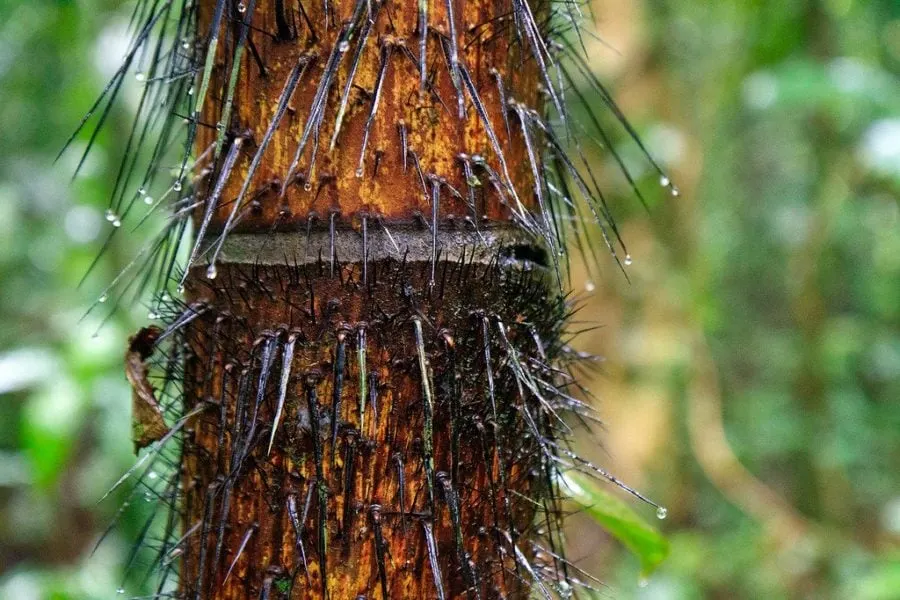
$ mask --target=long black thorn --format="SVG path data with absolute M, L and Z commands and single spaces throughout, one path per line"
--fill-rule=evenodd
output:
M 359 400 L 359 433 L 364 435 L 365 431 L 365 423 L 366 403 L 368 396 L 367 383 L 368 385 L 367 372 L 367 323 L 361 323 L 357 325 L 357 358 L 358 378 Z
M 315 486 L 311 483 L 308 487 L 307 498 L 302 518 L 298 514 L 296 502 L 296 497 L 293 493 L 288 496 L 286 505 L 289 517 L 296 539 L 296 547 L 299 552 L 306 577 L 309 578 L 308 565 L 303 536 L 305 525 L 306 510 L 308 507 L 311 496 Z
M 273 422 L 271 435 L 266 455 L 270 454 L 285 403 L 291 372 L 294 350 L 297 338 L 297 333 L 290 333 L 282 351 L 282 359 L 281 376 L 278 400 L 276 412 Z
M 204 596 L 204 578 L 206 571 L 206 558 L 208 551 L 209 539 L 209 529 L 211 525 L 214 502 L 215 498 L 220 482 L 214 482 L 208 486 L 205 500 L 199 546 L 199 554 L 197 571 L 197 578 L 194 591 L 194 599 L 198 600 Z
M 405 492 L 406 482 L 404 465 L 401 454 L 399 452 L 395 452 L 392 457 L 392 461 L 395 465 L 397 477 L 398 501 L 401 518 L 401 528 L 405 534 L 406 529 L 406 503 Z
M 423 429 L 422 436 L 423 458 L 428 496 L 429 508 L 433 513 L 435 504 L 434 487 L 433 419 L 434 411 L 434 402 L 432 393 L 431 374 L 425 351 L 421 317 L 412 318 L 420 373 L 423 414 Z
M 376 81 L 369 115 L 365 124 L 359 159 L 356 171 L 356 177 L 361 178 L 364 173 L 364 168 L 365 154 L 369 139 L 372 125 L 374 122 L 379 105 L 384 82 L 388 66 L 393 49 L 393 42 L 389 41 L 383 41 L 381 49 L 381 56 L 380 65 Z
M 424 93 L 426 88 L 427 74 L 427 50 L 428 28 L 428 4 L 429 0 L 417 0 L 417 5 L 418 15 L 417 26 L 419 38 L 418 44 L 419 48 L 419 62 L 418 60 L 420 79 L 419 78 L 420 87 L 420 93 Z
M 356 458 L 359 433 L 354 430 L 348 430 L 345 435 L 343 473 L 344 477 L 343 486 L 343 513 L 341 521 L 341 534 L 345 552 L 348 552 L 351 540 L 352 523 L 354 514 L 354 498 L 356 471 Z
M 198 259 L 207 228 L 211 221 L 218 206 L 218 202 L 225 185 L 237 161 L 244 139 L 240 136 L 235 138 L 227 155 L 214 188 L 212 195 L 207 199 L 205 212 L 196 236 L 193 248 L 184 269 L 184 273 L 178 285 L 183 286 L 193 264 Z M 207 272 L 207 278 L 214 279 L 216 275 L 215 264 L 211 264 Z
M 431 177 L 431 235 L 432 239 L 431 248 L 431 267 L 429 283 L 429 288 L 433 288 L 435 284 L 435 273 L 438 251 L 438 222 L 441 186 L 441 181 L 436 177 Z
M 313 442 L 316 477 L 318 481 L 324 481 L 323 459 L 322 444 L 320 430 L 320 414 L 317 391 L 317 385 L 322 376 L 318 371 L 314 371 L 307 374 L 304 381 L 305 390 L 310 423 L 310 429 Z
M 218 239 L 210 262 L 211 266 L 215 265 L 227 235 L 234 225 L 235 218 L 268 146 L 289 106 L 290 100 L 300 80 L 308 67 L 315 59 L 315 55 L 309 54 L 303 54 L 293 68 L 284 84 L 275 113 L 267 128 L 266 132 L 252 159 L 243 183 L 237 197 L 233 202 L 232 208 L 221 233 Z
M 350 63 L 350 67 L 341 97 L 335 122 L 334 130 L 330 144 L 330 150 L 333 151 L 336 145 L 338 136 L 340 132 L 348 103 L 349 97 L 364 48 L 382 2 L 376 2 L 374 9 L 375 13 L 368 19 L 364 22 Z
M 335 463 L 338 432 L 340 427 L 343 386 L 346 364 L 346 341 L 347 331 L 342 329 L 337 332 L 333 371 L 332 417 L 331 422 L 331 446 L 330 463 L 333 469 Z
M 375 555 L 382 595 L 385 600 L 389 598 L 385 560 L 386 549 L 386 545 L 383 533 L 381 506 L 377 504 L 370 505 L 370 514 L 371 518 L 375 549 Z
M 258 523 L 252 523 L 243 536 L 237 552 L 227 571 L 222 586 L 226 583 L 238 561 L 245 550 L 253 534 L 258 528 Z
M 458 560 L 469 590 L 474 591 L 476 597 L 480 597 L 476 576 L 469 564 L 469 556 L 464 546 L 461 509 L 459 498 L 449 474 L 439 471 L 436 475 L 437 481 L 441 484 L 443 495 L 449 511 L 453 534 L 454 543 L 457 553 Z
M 349 48 L 349 38 L 354 21 L 345 23 L 337 38 L 337 41 L 328 59 L 311 105 L 309 114 L 293 159 L 282 184 L 280 196 L 284 197 L 288 187 L 292 182 L 301 158 L 313 131 L 318 135 L 327 102 L 327 97 L 332 85 L 342 58 Z M 304 186 L 312 185 L 308 180 Z M 365 3 L 357 2 L 361 5 Z
M 440 567 L 437 545 L 435 541 L 432 524 L 426 519 L 421 521 L 426 543 L 426 547 L 434 585 L 438 600 L 445 600 L 445 594 Z

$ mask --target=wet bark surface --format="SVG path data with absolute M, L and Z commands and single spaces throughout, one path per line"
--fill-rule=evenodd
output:
M 536 509 L 547 496 L 540 450 L 527 419 L 540 416 L 540 406 L 519 391 L 513 369 L 532 369 L 552 358 L 563 306 L 547 297 L 546 274 L 511 266 L 462 261 L 438 263 L 436 285 L 430 286 L 431 264 L 384 261 L 370 264 L 367 284 L 361 283 L 361 265 L 343 265 L 333 278 L 325 262 L 301 266 L 225 266 L 214 283 L 197 278 L 187 291 L 199 316 L 186 328 L 185 342 L 190 349 L 186 386 L 188 409 L 207 406 L 188 428 L 184 449 L 185 484 L 189 498 L 184 527 L 203 529 L 185 558 L 182 585 L 188 598 L 371 598 L 512 597 L 524 594 L 529 577 L 515 553 L 534 554 L 522 540 L 530 536 Z

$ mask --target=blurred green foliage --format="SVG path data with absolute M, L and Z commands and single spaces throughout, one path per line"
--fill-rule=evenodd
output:
M 613 587 L 605 595 L 623 599 L 766 598 L 823 598 L 877 600 L 900 598 L 900 169 L 900 7 L 896 0 L 725 0 L 622 0 L 597 3 L 599 30 L 604 31 L 603 10 L 639 6 L 640 50 L 613 82 L 652 152 L 672 170 L 683 196 L 662 201 L 651 193 L 651 212 L 642 213 L 626 189 L 611 190 L 631 246 L 648 250 L 637 258 L 629 283 L 609 269 L 600 298 L 587 302 L 600 321 L 619 314 L 618 334 L 599 331 L 582 343 L 611 347 L 625 389 L 654 387 L 666 401 L 660 448 L 640 464 L 645 485 L 670 512 L 662 527 L 671 544 L 670 556 L 642 588 L 637 586 L 640 563 L 599 532 L 572 544 L 600 550 L 590 569 Z M 116 66 L 125 29 L 122 2 L 103 1 L 0 0 L 0 332 L 0 598 L 112 598 L 145 506 L 129 506 L 118 530 L 91 556 L 94 543 L 125 497 L 96 501 L 133 461 L 129 439 L 129 393 L 120 367 L 126 336 L 146 319 L 146 306 L 120 311 L 100 327 L 107 312 L 86 309 L 139 248 L 140 236 L 121 236 L 82 286 L 78 286 L 110 229 L 103 216 L 128 122 L 128 100 L 114 114 L 75 185 L 69 182 L 80 148 L 54 163 L 54 156 Z M 764 513 L 750 514 L 696 454 L 704 432 L 691 430 L 703 351 L 709 352 L 727 440 L 736 458 L 808 525 L 804 535 L 780 547 Z M 604 377 L 617 378 L 614 366 L 598 379 L 604 405 L 629 402 L 602 394 Z M 633 145 L 622 139 L 621 153 L 640 172 Z M 627 445 L 602 460 L 613 468 Z M 639 181 L 643 189 L 657 188 L 649 173 Z
M 121 2 L 0 1 L 0 176 L 0 441 L 0 598 L 109 598 L 120 585 L 122 561 L 138 526 L 142 506 L 128 509 L 122 526 L 89 558 L 94 543 L 124 498 L 120 495 L 99 505 L 96 500 L 131 464 L 129 391 L 121 367 L 126 335 L 146 318 L 146 307 L 122 310 L 104 324 L 105 306 L 84 316 L 92 302 L 139 248 L 140 236 L 121 236 L 82 286 L 78 287 L 110 229 L 103 216 L 123 144 L 122 135 L 129 119 L 127 102 L 117 111 L 85 164 L 84 174 L 73 184 L 70 180 L 84 142 L 54 163 L 54 157 L 93 101 L 120 59 L 126 24 Z
M 644 37 L 618 86 L 645 120 L 642 128 L 651 148 L 667 157 L 666 142 L 682 151 L 668 161 L 683 195 L 657 204 L 649 216 L 636 209 L 622 219 L 627 238 L 639 250 L 629 284 L 611 275 L 602 283 L 616 288 L 587 303 L 614 332 L 600 332 L 586 344 L 614 357 L 598 384 L 602 403 L 612 410 L 629 400 L 604 395 L 604 377 L 619 381 L 611 390 L 651 389 L 662 398 L 666 423 L 657 430 L 663 442 L 641 465 L 654 498 L 670 508 L 664 530 L 672 544 L 670 557 L 643 589 L 636 586 L 638 562 L 606 551 L 595 569 L 608 571 L 611 560 L 619 565 L 617 598 L 793 598 L 900 599 L 900 138 L 900 3 L 884 0 L 710 2 L 686 0 L 645 1 Z M 751 515 L 747 489 L 733 464 L 726 467 L 705 409 L 718 413 L 733 455 L 770 494 L 787 502 L 787 512 L 772 502 Z M 778 517 L 789 511 L 806 525 L 800 538 L 792 538 Z M 630 451 L 626 442 L 609 450 L 614 458 Z M 625 324 L 609 323 L 609 315 L 621 315 Z M 612 433 L 619 423 L 607 420 Z

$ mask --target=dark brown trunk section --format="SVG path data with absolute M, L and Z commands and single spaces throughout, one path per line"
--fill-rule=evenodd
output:
M 357 598 L 505 597 L 525 591 L 528 574 L 520 571 L 511 543 L 528 532 L 536 510 L 531 498 L 543 498 L 539 447 L 525 424 L 514 380 L 499 367 L 510 358 L 510 347 L 523 347 L 519 361 L 540 357 L 535 339 L 555 339 L 561 307 L 540 315 L 547 305 L 544 280 L 531 273 L 471 262 L 440 263 L 438 285 L 429 291 L 430 263 L 407 264 L 387 261 L 371 265 L 369 286 L 360 284 L 358 268 L 345 267 L 339 277 L 329 277 L 325 263 L 296 267 L 226 266 L 213 287 L 196 280 L 190 291 L 204 313 L 189 328 L 194 357 L 189 369 L 188 409 L 205 401 L 211 405 L 190 429 L 185 447 L 188 497 L 185 526 L 205 528 L 205 549 L 194 544 L 184 565 L 183 585 L 188 597 L 255 598 L 266 592 L 270 598 L 322 598 Z M 271 452 L 267 450 L 284 380 L 286 393 Z M 434 551 L 429 553 L 428 529 L 433 529 Z M 491 359 L 493 393 L 486 368 Z

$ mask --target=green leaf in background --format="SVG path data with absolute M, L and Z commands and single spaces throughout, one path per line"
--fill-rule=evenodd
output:
M 601 488 L 601 484 L 578 472 L 569 472 L 561 476 L 561 483 L 572 501 L 584 508 L 585 512 L 632 552 L 640 560 L 642 577 L 649 576 L 669 554 L 669 542 L 659 531 L 644 520 L 626 503 Z

